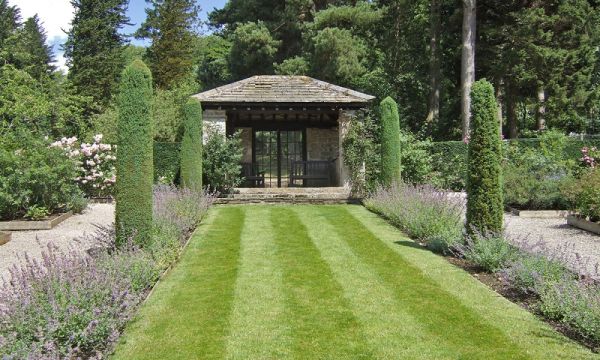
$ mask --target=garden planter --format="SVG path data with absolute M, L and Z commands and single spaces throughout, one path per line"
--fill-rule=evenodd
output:
M 590 221 L 580 216 L 574 215 L 569 215 L 567 218 L 567 223 L 572 226 L 581 229 L 600 235 L 600 223 Z
M 10 232 L 6 232 L 0 231 L 0 246 L 5 244 L 9 242 L 11 239 L 11 234 Z
M 66 213 L 53 215 L 48 218 L 44 220 L 38 221 L 19 220 L 7 221 L 0 221 L 0 231 L 19 231 L 42 230 L 49 230 L 53 228 L 59 224 L 73 215 L 72 210 Z
M 509 208 L 509 212 L 514 215 L 524 218 L 542 218 L 540 219 L 549 218 L 566 218 L 570 213 L 566 210 L 521 210 L 513 208 Z

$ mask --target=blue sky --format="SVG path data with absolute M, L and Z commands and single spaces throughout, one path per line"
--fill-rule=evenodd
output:
M 18 6 L 21 10 L 22 16 L 25 19 L 37 13 L 43 23 L 48 35 L 48 41 L 53 47 L 57 65 L 61 68 L 66 69 L 64 60 L 60 46 L 65 41 L 66 37 L 64 30 L 68 30 L 73 16 L 73 9 L 70 4 L 70 0 L 8 0 L 9 4 Z M 129 34 L 133 33 L 145 19 L 145 12 L 146 2 L 143 0 L 130 0 L 128 10 L 128 14 L 130 21 L 133 25 L 123 29 L 124 33 Z M 206 20 L 207 14 L 215 8 L 222 8 L 228 0 L 197 0 L 197 2 L 202 8 L 201 19 Z M 132 43 L 139 45 L 147 45 L 144 41 L 132 39 Z

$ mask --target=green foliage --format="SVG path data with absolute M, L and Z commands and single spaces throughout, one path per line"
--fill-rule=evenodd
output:
M 378 184 L 380 169 L 380 147 L 378 139 L 379 135 L 379 127 L 372 112 L 363 110 L 358 113 L 354 120 L 350 122 L 350 126 L 342 144 L 344 156 L 344 162 L 350 171 L 352 191 L 355 195 L 361 197 L 366 195 L 374 190 Z
M 9 220 L 22 217 L 31 212 L 37 214 L 40 209 L 53 213 L 70 210 L 84 197 L 74 180 L 78 173 L 76 164 L 63 153 L 61 149 L 51 147 L 49 142 L 32 133 L 29 129 L 17 129 L 16 131 L 5 133 L 0 139 L 0 219 Z
M 120 29 L 130 20 L 126 17 L 127 0 L 74 0 L 70 2 L 74 6 L 75 12 L 64 48 L 66 60 L 69 67 L 68 78 L 77 90 L 77 94 L 91 97 L 102 108 L 106 107 L 112 98 L 117 87 L 118 79 L 124 65 L 123 48 L 125 41 L 125 36 L 120 33 Z
M 26 212 L 24 217 L 32 220 L 35 221 L 41 220 L 47 217 L 51 213 L 45 207 L 41 206 L 33 205 Z
M 231 79 L 231 74 L 229 68 L 228 58 L 232 45 L 230 41 L 222 37 L 215 35 L 211 35 L 202 37 L 198 40 L 198 54 L 195 55 L 198 59 L 197 74 L 197 80 L 203 90 L 211 89 L 228 83 Z
M 41 84 L 31 77 L 27 72 L 17 69 L 10 65 L 5 65 L 0 70 L 0 130 L 19 125 L 35 128 L 48 128 L 51 109 L 51 104 L 48 97 L 42 90 Z
M 459 253 L 466 259 L 487 272 L 493 273 L 505 268 L 507 264 L 517 256 L 517 249 L 506 241 L 502 235 L 497 233 L 476 233 L 467 237 L 465 245 L 459 247 Z
M 587 339 L 591 340 L 596 344 L 600 343 L 600 303 L 598 300 L 600 297 L 600 287 L 596 284 L 592 282 L 587 282 L 577 281 L 569 277 L 567 277 L 558 282 L 550 282 L 546 284 L 540 292 L 540 303 L 538 307 L 540 312 L 550 319 L 562 322 L 575 330 L 582 336 Z
M 503 183 L 504 201 L 505 205 L 521 209 L 567 209 L 567 202 L 562 193 L 564 188 L 573 181 L 572 173 L 577 164 L 574 160 L 565 158 L 566 136 L 556 132 L 548 132 L 540 137 L 539 149 L 523 148 L 517 142 L 505 144 L 505 160 L 503 166 L 503 173 L 504 179 Z
M 161 142 L 171 142 L 180 141 L 183 130 L 183 124 L 182 120 L 184 117 L 182 110 L 188 100 L 190 95 L 195 91 L 196 85 L 192 82 L 186 82 L 177 85 L 168 90 L 158 88 L 155 92 L 152 104 L 152 114 L 153 122 L 154 140 Z
M 431 176 L 431 180 L 435 185 L 441 188 L 457 191 L 463 191 L 466 187 L 466 172 L 468 153 L 468 145 L 461 141 L 447 141 L 445 142 L 433 142 L 431 146 L 431 154 L 433 158 L 433 172 Z M 529 138 L 527 139 L 516 139 L 503 142 L 503 151 L 505 155 L 505 166 L 509 165 L 512 157 L 508 158 L 512 151 L 511 149 L 520 149 L 514 153 L 515 156 L 532 151 L 535 155 L 541 152 L 541 138 Z M 577 160 L 581 157 L 581 150 L 584 146 L 593 147 L 593 146 L 600 147 L 600 141 L 591 139 L 581 140 L 573 138 L 568 138 L 565 143 L 565 147 L 561 156 L 566 162 L 571 163 Z M 514 175 L 505 169 L 503 176 L 505 182 L 510 180 L 506 178 Z
M 195 41 L 194 37 L 199 21 L 198 15 L 200 8 L 194 0 L 149 0 L 148 3 L 153 7 L 146 9 L 146 19 L 135 34 L 136 38 L 147 38 L 152 41 L 147 53 L 155 84 L 162 89 L 169 89 L 185 81 L 193 73 L 193 68 Z
M 152 95 L 152 77 L 149 69 L 140 60 L 136 60 L 123 71 L 118 98 L 119 117 L 118 122 L 118 135 L 116 212 L 117 242 L 119 246 L 123 246 L 131 236 L 137 244 L 146 244 L 150 237 L 152 222 L 152 189 L 153 163 L 151 107 Z
M 348 86 L 352 84 L 354 80 L 366 73 L 365 62 L 367 54 L 367 47 L 363 40 L 354 36 L 350 30 L 335 28 L 325 28 L 317 33 L 312 39 L 311 46 L 314 48 L 311 61 L 312 67 L 312 72 L 317 78 L 344 86 Z
M 503 272 L 504 277 L 509 281 L 512 287 L 525 294 L 539 294 L 540 291 L 543 290 L 544 284 L 555 283 L 571 275 L 570 271 L 564 265 L 557 261 L 549 259 L 545 256 L 541 254 L 520 253 L 517 258 L 510 262 Z
M 274 57 L 281 43 L 273 38 L 269 30 L 263 22 L 250 22 L 238 26 L 232 35 L 232 46 L 229 58 L 230 71 L 234 79 L 242 79 L 254 75 L 258 75 L 273 74 L 273 69 Z
M 396 102 L 392 99 L 388 97 L 382 101 L 380 106 L 381 120 L 381 183 L 389 187 L 392 183 L 401 181 L 401 157 L 400 130 L 398 110 Z
M 154 148 L 153 154 L 154 168 L 154 182 L 169 184 L 177 183 L 179 179 L 178 179 L 180 167 L 180 143 L 174 143 L 154 142 L 153 148 Z
M 18 37 L 18 52 L 22 55 L 20 61 L 19 68 L 26 70 L 35 80 L 42 80 L 51 75 L 55 68 L 52 64 L 53 58 L 51 47 L 47 45 L 47 37 L 45 31 L 42 26 L 39 18 L 37 14 L 26 20 Z
M 418 184 L 431 183 L 430 179 L 432 171 L 432 157 L 430 153 L 431 142 L 427 140 L 419 140 L 416 136 L 409 132 L 405 131 L 400 131 L 400 146 L 401 150 L 400 154 L 401 172 L 403 182 L 415 185 Z
M 241 143 L 241 138 L 239 132 L 227 138 L 220 130 L 209 126 L 206 130 L 207 132 L 206 136 L 207 140 L 204 146 L 203 157 L 203 183 L 209 188 L 222 193 L 228 193 L 242 182 L 241 171 L 241 162 L 243 154 L 243 149 Z
M 593 221 L 600 222 L 600 168 L 595 168 L 584 172 L 579 178 L 564 189 L 564 193 L 570 204 L 570 209 L 575 211 L 583 217 L 589 218 Z
M 275 74 L 280 75 L 308 75 L 310 71 L 310 64 L 304 57 L 298 56 L 284 60 L 281 64 L 275 64 L 274 67 Z
M 503 226 L 502 170 L 501 166 L 502 148 L 499 130 L 499 121 L 497 117 L 497 105 L 494 95 L 494 90 L 491 84 L 485 80 L 480 80 L 474 84 L 471 92 L 472 102 L 471 108 L 472 114 L 468 159 L 467 188 L 468 197 L 467 206 L 467 218 L 466 227 L 469 232 L 475 231 L 481 233 L 500 233 Z
M 203 125 L 202 118 L 202 109 L 200 103 L 194 99 L 190 99 L 184 106 L 183 110 L 184 120 L 184 132 L 181 147 L 181 182 L 182 186 L 189 188 L 194 191 L 202 191 L 202 170 L 203 148 L 202 129 Z

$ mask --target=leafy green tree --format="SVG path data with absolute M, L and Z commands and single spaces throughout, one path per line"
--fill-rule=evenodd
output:
M 310 65 L 308 61 L 303 57 L 298 56 L 296 57 L 290 58 L 283 61 L 282 63 L 274 65 L 276 75 L 306 75 L 310 74 Z
M 351 86 L 353 81 L 366 73 L 365 62 L 367 54 L 367 46 L 363 40 L 354 36 L 350 30 L 335 28 L 325 28 L 317 33 L 312 39 L 312 73 L 320 79 L 345 86 Z
M 181 144 L 181 181 L 182 185 L 195 191 L 202 191 L 202 161 L 203 157 L 202 128 L 202 109 L 200 103 L 194 99 L 189 99 L 183 108 L 183 117 L 184 129 L 183 138 Z
M 466 226 L 469 233 L 476 232 L 482 234 L 491 233 L 501 233 L 503 225 L 503 202 L 501 172 L 502 145 L 499 130 L 499 121 L 497 115 L 497 105 L 494 95 L 494 87 L 486 80 L 481 80 L 474 83 L 471 94 L 472 103 L 471 108 L 472 117 L 468 155 L 467 194 L 467 217 Z
M 193 73 L 195 36 L 199 21 L 200 8 L 195 0 L 145 0 L 152 6 L 146 10 L 147 18 L 135 34 L 136 38 L 147 38 L 152 41 L 147 54 L 155 83 L 158 88 L 169 89 L 183 81 Z
M 197 56 L 198 60 L 197 73 L 197 79 L 202 89 L 207 90 L 226 84 L 231 81 L 231 74 L 229 68 L 228 58 L 232 45 L 230 41 L 220 36 L 214 35 L 210 35 L 199 39 L 198 52 Z
M 122 74 L 118 98 L 118 141 L 116 199 L 116 212 L 117 242 L 118 246 L 124 246 L 130 238 L 139 245 L 147 244 L 151 235 L 152 223 L 153 150 L 151 107 L 152 97 L 152 79 L 151 72 L 142 61 L 136 60 L 126 67 Z
M 232 36 L 232 46 L 229 58 L 230 69 L 234 80 L 237 80 L 254 75 L 273 74 L 273 69 L 274 57 L 281 42 L 274 39 L 269 30 L 262 21 L 257 23 L 246 23 L 237 27 Z
M 50 126 L 51 104 L 49 97 L 43 90 L 43 86 L 26 72 L 18 69 L 11 65 L 6 65 L 0 68 L 0 133 L 9 129 L 20 126 L 32 129 L 46 129 Z
M 116 88 L 119 76 L 124 64 L 122 52 L 126 37 L 119 31 L 129 20 L 125 14 L 127 7 L 128 0 L 70 0 L 75 12 L 64 48 L 69 69 L 68 77 L 79 95 L 91 96 L 98 105 L 102 108 L 106 107 L 110 101 Z
M 401 182 L 401 153 L 399 116 L 397 103 L 392 98 L 388 97 L 380 103 L 381 123 L 381 181 L 385 186 L 389 186 L 395 182 Z

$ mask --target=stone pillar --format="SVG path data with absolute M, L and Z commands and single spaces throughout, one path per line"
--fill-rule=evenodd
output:
M 338 138 L 339 154 L 337 162 L 337 176 L 339 183 L 338 185 L 347 188 L 351 188 L 351 181 L 350 172 L 348 168 L 344 163 L 343 141 L 348 133 L 351 122 L 355 115 L 356 111 L 352 110 L 340 110 L 338 121 Z
M 226 136 L 226 128 L 227 116 L 225 110 L 203 110 L 203 142 L 206 143 L 208 138 L 208 133 L 213 131 Z

